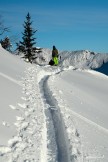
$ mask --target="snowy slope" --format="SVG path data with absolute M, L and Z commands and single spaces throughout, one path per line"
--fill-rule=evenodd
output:
M 13 123 L 16 119 L 14 117 L 20 113 L 17 111 L 13 111 L 12 107 L 9 105 L 14 104 L 16 105 L 17 102 L 19 102 L 21 95 L 22 90 L 21 83 L 21 77 L 25 76 L 24 75 L 24 71 L 27 65 L 24 63 L 18 58 L 10 54 L 6 51 L 0 46 L 0 108 L 1 106 L 0 111 L 0 144 L 6 144 L 8 139 L 16 132 L 14 125 L 13 127 Z
M 53 91 L 55 97 L 58 101 L 59 106 L 60 104 L 61 111 L 67 124 L 67 118 L 71 121 L 70 128 L 66 128 L 69 129 L 70 136 L 72 136 L 72 132 L 71 125 L 73 122 L 75 127 L 78 131 L 80 136 L 80 140 L 82 148 L 83 157 L 83 161 L 92 162 L 92 161 L 103 162 L 107 162 L 108 160 L 108 77 L 100 73 L 88 70 L 86 71 L 76 71 L 71 70 L 66 72 L 65 71 L 61 73 L 55 77 L 53 77 L 53 83 L 48 83 L 51 85 L 52 93 Z
M 19 57 L 11 55 L 0 47 L 0 87 L 1 91 L 0 96 L 0 135 L 0 162 L 89 162 L 108 162 L 108 137 L 108 118 L 107 120 L 108 112 L 107 108 L 108 88 L 108 78 L 106 75 L 90 70 L 79 70 L 69 65 L 71 59 L 68 58 L 72 55 L 65 52 L 64 59 L 62 57 L 61 67 L 42 66 L 24 63 Z M 78 54 L 75 58 L 74 62 L 82 58 L 82 62 L 78 62 L 78 67 L 87 67 L 87 62 L 83 60 L 88 58 L 91 60 L 90 64 L 94 58 L 94 53 L 91 54 L 87 51 L 83 51 L 84 56 Z M 46 49 L 46 51 L 42 54 L 45 59 L 41 59 L 37 60 L 39 64 L 46 64 L 51 57 L 50 50 Z

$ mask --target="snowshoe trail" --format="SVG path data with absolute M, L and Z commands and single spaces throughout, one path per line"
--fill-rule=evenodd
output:
M 49 109 L 48 110 L 51 116 L 52 122 L 54 126 L 55 141 L 57 146 L 57 161 L 60 162 L 69 162 L 71 161 L 70 158 L 68 149 L 69 151 L 69 146 L 67 136 L 65 130 L 65 128 L 62 117 L 60 113 L 59 106 L 58 108 L 57 102 L 51 94 L 51 93 L 47 84 L 47 79 L 48 81 L 49 76 L 46 76 L 40 83 L 41 90 L 43 91 L 44 97 L 45 98 L 48 105 L 49 105 Z
M 44 77 L 40 80 L 39 85 L 40 83 L 40 88 L 43 100 L 44 100 L 44 103 L 48 105 L 47 108 L 44 109 L 45 114 L 47 118 L 47 122 L 46 123 L 52 123 L 52 127 L 50 124 L 50 128 L 53 127 L 53 135 L 52 137 L 55 137 L 54 141 L 56 147 L 55 148 L 50 145 L 49 144 L 48 148 L 53 151 L 51 152 L 56 154 L 55 159 L 58 162 L 81 162 L 83 161 L 83 157 L 81 145 L 79 136 L 78 132 L 75 127 L 74 122 L 73 124 L 71 120 L 70 122 L 70 118 L 68 119 L 66 119 L 61 111 L 61 110 L 63 106 L 63 103 L 61 107 L 59 107 L 59 101 L 56 99 L 55 99 L 54 95 L 49 88 L 49 84 L 48 83 L 50 79 L 52 84 L 53 84 L 53 77 L 63 71 L 63 69 L 55 68 L 52 69 L 54 70 L 50 73 L 47 73 L 53 68 L 49 69 L 51 68 L 48 69 L 44 69 L 46 73 Z M 51 131 L 48 131 L 48 127 L 47 126 L 47 131 L 48 139 L 53 142 L 53 138 L 51 138 Z M 67 116 L 69 117 L 69 114 L 65 114 L 66 118 Z M 49 122 L 48 121 L 48 119 L 50 119 Z M 69 129 L 71 130 L 69 133 Z M 52 156 L 54 156 L 53 154 Z M 54 88 L 54 85 L 53 86 Z

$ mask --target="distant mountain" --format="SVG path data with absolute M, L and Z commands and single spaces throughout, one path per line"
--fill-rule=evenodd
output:
M 108 75 L 108 61 L 107 63 L 103 63 L 102 66 L 96 69 L 95 70 L 105 74 Z
M 86 50 L 81 50 L 77 51 L 59 51 L 59 65 L 64 67 L 71 66 L 69 65 L 76 67 L 74 68 L 89 69 L 93 69 L 108 75 L 108 53 L 104 54 L 105 53 L 97 53 Z M 51 50 L 49 49 L 43 49 L 43 50 L 39 59 L 38 58 L 38 63 L 44 64 L 48 64 L 51 58 Z

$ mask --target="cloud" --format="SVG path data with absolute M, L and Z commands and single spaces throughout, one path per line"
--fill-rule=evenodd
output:
M 85 10 L 81 9 L 83 10 L 76 9 L 70 10 L 61 10 L 57 9 L 59 10 L 54 11 L 56 10 L 41 10 L 34 13 L 35 17 L 39 17 L 37 18 L 40 19 L 41 22 L 47 24 L 52 25 L 63 26 L 67 26 L 67 24 L 71 26 L 71 25 L 76 24 L 86 24 L 90 25 L 91 23 L 91 25 L 95 24 L 93 25 L 106 24 L 108 21 L 108 12 L 104 10 L 84 9 Z
M 84 8 L 77 7 L 71 8 L 67 8 L 63 7 L 59 8 L 47 7 L 46 8 L 43 6 L 31 6 L 33 7 L 21 5 L 18 6 L 14 4 L 10 7 L 11 6 L 5 6 L 7 7 L 3 10 L 1 10 L 1 13 L 3 13 L 4 17 L 5 18 L 7 23 L 13 26 L 15 26 L 16 29 L 21 30 L 22 25 L 25 19 L 25 17 L 28 11 L 30 12 L 32 20 L 33 20 L 33 26 L 45 32 L 45 31 L 64 30 L 69 30 L 82 29 L 80 30 L 99 28 L 104 27 L 108 27 L 108 11 L 106 10 L 99 9 L 93 8 L 88 8 L 90 7 Z

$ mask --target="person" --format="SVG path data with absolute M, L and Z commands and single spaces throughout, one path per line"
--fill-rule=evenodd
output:
M 59 61 L 58 63 L 58 51 L 55 46 L 53 46 L 52 55 L 52 59 L 54 63 L 54 65 L 58 65 Z

